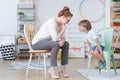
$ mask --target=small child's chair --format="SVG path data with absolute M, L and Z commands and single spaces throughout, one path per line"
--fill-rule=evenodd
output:
M 113 53 L 115 49 L 112 50 L 112 42 L 114 29 L 112 28 L 103 28 L 99 30 L 98 33 L 99 34 L 103 34 L 100 36 L 104 39 L 105 45 L 105 49 L 103 50 L 103 54 L 104 58 L 106 61 L 106 68 L 108 76 L 110 76 L 110 59 L 112 62 L 115 74 L 117 75 L 116 66 L 115 62 L 114 61 L 114 53 Z M 89 70 L 92 58 L 92 56 L 90 53 L 88 56 L 88 65 L 87 70 L 88 68 L 87 72 L 87 76 L 89 74 Z M 102 68 L 100 64 L 99 63 L 98 69 L 99 67 L 99 73 L 101 73 L 101 68 Z

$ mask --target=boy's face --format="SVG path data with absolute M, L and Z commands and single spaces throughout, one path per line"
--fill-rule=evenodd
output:
M 86 30 L 86 28 L 82 26 L 79 26 L 80 33 L 81 32 L 85 32 Z

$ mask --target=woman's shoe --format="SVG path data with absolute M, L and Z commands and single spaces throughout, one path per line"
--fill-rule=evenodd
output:
M 61 72 L 63 77 L 66 78 L 70 77 L 69 76 L 66 71 L 66 65 L 62 65 L 60 69 L 59 68 L 59 72 Z
M 70 76 L 68 74 L 63 72 L 62 70 L 61 72 L 64 78 L 68 78 Z
M 48 71 L 49 75 L 50 77 L 51 75 L 51 78 L 55 79 L 59 79 L 59 76 L 52 74 L 50 70 Z

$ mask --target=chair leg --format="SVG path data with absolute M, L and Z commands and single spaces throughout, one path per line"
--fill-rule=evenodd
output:
M 87 72 L 87 76 L 88 76 L 91 63 L 92 57 L 92 55 L 88 55 L 88 61 Z
M 38 67 L 40 67 L 40 57 L 41 57 L 39 53 L 38 58 Z
M 115 62 L 114 61 L 114 56 L 112 55 L 111 57 L 113 66 L 114 68 L 115 75 L 117 75 L 116 66 Z
M 106 66 L 108 77 L 110 77 L 110 58 L 104 60 L 106 60 Z
M 44 55 L 44 68 L 45 78 L 45 80 L 47 76 L 47 72 L 45 71 L 47 71 L 46 62 L 46 52 Z
M 31 52 L 30 56 L 27 68 L 26 75 L 27 77 L 29 69 L 32 58 L 32 54 L 33 55 Z
M 98 63 L 99 74 L 101 74 L 101 65 Z

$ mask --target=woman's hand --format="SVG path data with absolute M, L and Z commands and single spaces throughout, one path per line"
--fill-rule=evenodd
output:
M 65 40 L 65 39 L 63 39 L 58 42 L 58 43 L 61 48 L 64 44 Z
M 61 28 L 62 26 L 62 30 L 66 30 L 67 26 L 66 28 L 66 25 L 62 25 Z

